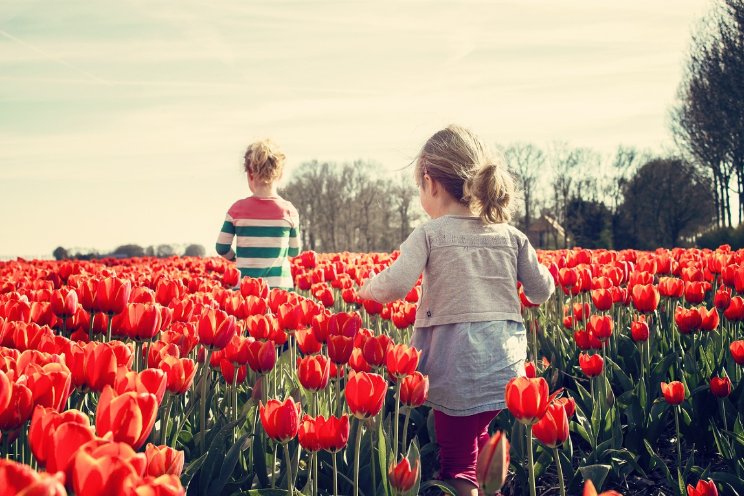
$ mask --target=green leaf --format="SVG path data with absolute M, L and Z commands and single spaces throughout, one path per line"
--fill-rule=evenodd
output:
M 390 491 L 387 474 L 388 460 L 390 454 L 387 447 L 388 446 L 386 433 L 383 427 L 382 422 L 378 420 L 377 442 L 378 446 L 378 450 L 379 472 L 383 489 L 386 496 L 390 494 Z
M 275 489 L 253 489 L 243 493 L 247 496 L 284 496 L 289 494 L 287 490 Z
M 420 485 L 420 492 L 424 492 L 426 490 L 430 488 L 437 488 L 445 494 L 452 496 L 457 496 L 456 490 L 451 486 L 443 482 L 436 480 L 429 480 Z
M 408 450 L 407 457 L 412 467 L 417 467 L 416 481 L 411 489 L 407 494 L 409 496 L 414 496 L 418 495 L 420 491 L 422 468 L 420 460 L 420 453 L 418 447 L 418 443 L 415 438 L 411 443 Z
M 229 449 L 221 466 L 218 478 L 210 482 L 209 487 L 209 494 L 221 494 L 225 485 L 226 485 L 232 474 L 239 459 L 240 454 L 248 445 L 252 434 L 245 434 L 234 444 Z
M 617 363 L 615 363 L 609 356 L 605 356 L 605 363 L 609 364 L 612 370 L 613 375 L 619 382 L 624 392 L 633 390 L 635 386 L 630 378 Z
M 668 467 L 664 461 L 656 453 L 651 446 L 647 440 L 644 440 L 644 444 L 654 464 L 658 464 L 665 476 L 667 483 L 670 488 L 674 488 L 676 485 L 676 483 L 670 472 Z
M 180 479 L 183 487 L 187 490 L 192 479 L 204 462 L 206 458 L 208 453 L 204 453 L 199 457 L 188 464 L 183 470 Z
M 584 480 L 585 481 L 591 479 L 597 491 L 600 491 L 607 476 L 611 468 L 611 465 L 598 464 L 581 467 L 578 468 Z

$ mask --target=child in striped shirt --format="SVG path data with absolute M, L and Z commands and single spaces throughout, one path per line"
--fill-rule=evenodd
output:
M 288 257 L 298 256 L 300 250 L 299 223 L 299 215 L 293 204 L 277 195 L 276 182 L 281 178 L 285 156 L 271 140 L 261 140 L 250 145 L 245 154 L 244 167 L 252 195 L 237 201 L 229 208 L 216 244 L 216 253 L 229 260 L 235 260 L 242 277 L 263 278 L 270 287 L 293 288 L 293 284 Z M 233 237 L 237 237 L 235 252 L 232 248 Z

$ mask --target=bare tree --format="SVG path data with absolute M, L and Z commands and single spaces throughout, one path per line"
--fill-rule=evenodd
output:
M 536 188 L 539 175 L 545 172 L 545 153 L 538 147 L 530 143 L 513 143 L 504 148 L 503 153 L 506 161 L 509 168 L 516 177 L 518 185 L 522 195 L 524 211 L 524 215 L 520 226 L 524 229 L 529 228 L 536 211 Z

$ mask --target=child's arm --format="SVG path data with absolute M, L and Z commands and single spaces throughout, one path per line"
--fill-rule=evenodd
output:
M 525 235 L 520 241 L 517 265 L 518 272 L 517 277 L 522 284 L 525 295 L 529 301 L 535 304 L 541 304 L 548 300 L 554 291 L 554 281 L 547 267 L 539 263 L 536 252 Z
M 422 228 L 416 228 L 400 246 L 400 255 L 390 266 L 377 275 L 365 282 L 359 292 L 360 298 L 369 299 L 384 303 L 403 298 L 414 286 L 427 263 L 429 252 L 429 247 L 425 232 Z
M 235 260 L 236 255 L 232 248 L 232 242 L 236 232 L 233 220 L 229 214 L 227 214 L 216 243 L 216 251 L 219 255 L 228 260 Z

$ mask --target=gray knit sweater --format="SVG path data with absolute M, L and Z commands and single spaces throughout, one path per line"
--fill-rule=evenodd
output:
M 554 282 L 547 268 L 539 263 L 534 249 L 525 234 L 509 224 L 484 224 L 476 217 L 445 215 L 417 227 L 400 246 L 400 256 L 389 267 L 366 282 L 359 293 L 362 298 L 385 302 L 403 298 L 423 273 L 422 294 L 417 311 L 415 327 L 425 327 L 452 323 L 506 320 L 522 321 L 516 281 L 522 282 L 525 294 L 530 301 L 537 304 L 545 302 L 554 290 Z

